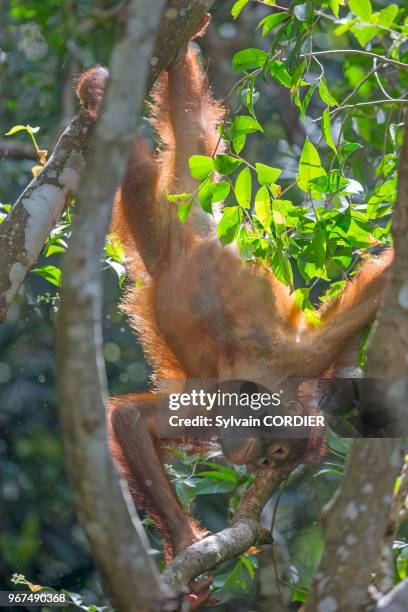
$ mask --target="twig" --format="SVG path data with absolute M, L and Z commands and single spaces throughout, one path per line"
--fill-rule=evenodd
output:
M 363 50 L 355 49 L 330 49 L 328 50 L 320 51 L 316 51 L 311 54 L 314 56 L 319 56 L 342 55 L 350 54 L 353 55 L 361 55 L 377 59 L 378 60 L 397 67 L 402 69 L 408 70 L 408 64 L 400 61 L 396 60 L 371 52 Z M 302 54 L 298 57 L 302 58 L 310 54 Z
M 248 489 L 241 500 L 232 520 L 232 526 L 220 532 L 192 545 L 179 554 L 171 563 L 162 574 L 162 580 L 173 590 L 177 592 L 188 584 L 190 580 L 205 572 L 212 570 L 223 562 L 236 557 L 245 552 L 250 546 L 271 543 L 271 533 L 259 524 L 259 517 L 264 506 L 272 494 L 288 475 L 272 468 L 264 468 L 259 473 L 255 481 Z
M 407 608 L 408 594 L 408 578 L 400 583 L 396 586 L 390 592 L 385 595 L 377 602 L 377 606 L 374 608 L 373 612 L 406 612 Z
M 341 111 L 347 109 L 351 109 L 361 107 L 380 105 L 387 104 L 408 104 L 408 98 L 398 99 L 387 99 L 371 101 L 357 103 L 353 104 L 349 104 L 342 106 L 340 106 L 330 111 L 330 115 L 336 114 Z M 311 123 L 315 123 L 321 121 L 322 116 L 312 120 Z

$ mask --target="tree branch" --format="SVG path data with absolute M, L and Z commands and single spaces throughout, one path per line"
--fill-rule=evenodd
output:
M 392 416 L 392 422 L 388 428 L 388 435 L 407 435 L 406 402 L 408 395 L 408 244 L 407 236 L 408 230 L 408 124 L 405 129 L 404 142 L 401 150 L 398 177 L 398 195 L 393 214 L 393 233 L 395 248 L 395 260 L 390 272 L 386 288 L 384 302 L 370 339 L 367 356 L 366 377 L 371 380 L 362 383 L 363 410 L 369 411 L 371 405 L 382 408 L 385 414 Z
M 0 138 L 0 157 L 2 160 L 7 159 L 24 160 L 22 159 L 34 160 L 38 160 L 37 154 L 32 144 L 21 142 L 14 141 L 10 139 L 6 139 Z
M 85 166 L 85 156 L 88 145 L 89 134 L 92 122 L 80 112 L 72 121 L 61 137 L 51 157 L 40 174 L 35 177 L 19 197 L 6 218 L 0 226 L 0 251 L 2 263 L 0 267 L 0 323 L 5 319 L 10 304 L 29 270 L 36 261 L 46 240 L 55 224 L 60 217 L 66 204 L 78 188 L 80 175 Z
M 349 457 L 344 482 L 340 491 L 325 509 L 326 546 L 307 601 L 305 612 L 313 612 L 317 610 L 360 610 L 367 602 L 367 595 L 373 569 L 377 563 L 381 552 L 382 540 L 381 534 L 385 533 L 387 525 L 395 480 L 401 468 L 399 441 L 392 439 L 359 439 L 354 441 Z M 354 588 L 344 588 L 350 584 Z
M 374 608 L 373 612 L 406 612 L 407 608 L 408 596 L 408 578 L 400 583 L 393 589 L 379 600 L 376 607 Z
M 106 420 L 107 384 L 102 352 L 102 296 L 100 255 L 109 225 L 114 195 L 125 171 L 128 154 L 135 134 L 138 111 L 141 107 L 146 91 L 156 30 L 164 1 L 130 0 L 126 34 L 115 47 L 110 64 L 111 73 L 87 161 L 87 172 L 79 190 L 77 212 L 73 223 L 70 244 L 63 263 L 62 299 L 58 325 L 59 386 L 68 469 L 78 515 L 88 537 L 97 564 L 104 577 L 115 607 L 126 612 L 143 612 L 157 609 L 158 601 L 168 596 L 168 589 L 161 589 L 155 566 L 147 551 L 146 539 L 136 512 L 125 503 L 116 472 L 107 448 Z M 177 46 L 186 43 L 192 29 L 180 31 L 173 12 L 169 17 L 169 6 L 174 4 L 181 8 L 182 2 L 169 2 L 164 15 L 164 25 L 159 32 L 161 45 L 167 40 L 168 28 L 179 35 Z M 184 12 L 192 11 L 196 20 L 205 13 L 210 1 L 184 0 Z M 165 61 L 169 61 L 175 45 L 174 40 L 165 53 L 160 50 L 160 60 L 153 62 L 156 76 Z M 135 74 L 129 75 L 130 66 L 135 66 Z
M 400 478 L 398 492 L 394 496 L 389 515 L 388 524 L 383 537 L 381 558 L 376 572 L 375 589 L 381 593 L 386 593 L 392 588 L 394 581 L 394 554 L 393 545 L 400 526 L 408 517 L 408 456 L 406 456 Z
M 72 228 L 72 236 L 63 263 L 63 279 L 58 327 L 59 391 L 68 470 L 78 515 L 88 537 L 96 563 L 104 577 L 114 605 L 119 610 L 134 612 L 157 610 L 163 597 L 155 565 L 148 553 L 146 537 L 135 511 L 125 499 L 107 447 L 106 420 L 107 384 L 102 355 L 101 296 L 101 277 L 100 254 L 108 227 L 114 194 L 125 170 L 128 153 L 136 130 L 137 113 L 142 104 L 145 93 L 149 63 L 164 2 L 131 0 L 128 6 L 125 34 L 115 45 L 110 61 L 111 73 L 87 161 L 87 173 L 79 188 L 77 211 Z M 129 67 L 133 65 L 137 56 L 137 72 L 129 76 Z
M 315 51 L 311 53 L 306 53 L 299 56 L 301 58 L 311 56 L 319 56 L 342 55 L 360 55 L 372 58 L 394 66 L 398 68 L 408 70 L 408 64 L 394 59 L 371 52 L 365 50 L 357 49 L 330 49 L 326 50 L 320 51 Z
M 79 113 L 72 121 L 61 137 L 52 155 L 40 175 L 33 179 L 24 192 L 20 195 L 9 214 L 0 226 L 0 255 L 2 262 L 0 270 L 0 323 L 6 318 L 9 306 L 25 277 L 38 258 L 45 241 L 61 214 L 68 201 L 77 191 L 80 172 L 85 168 L 85 155 L 88 147 L 91 124 L 88 118 Z M 162 70 L 171 62 L 178 48 L 187 42 L 195 31 L 203 16 L 213 4 L 213 0 L 168 0 L 164 17 L 160 26 L 157 42 L 151 58 L 145 93 L 149 91 Z
M 169 565 L 162 574 L 162 578 L 165 584 L 177 592 L 186 587 L 190 581 L 202 573 L 210 571 L 222 563 L 243 554 L 250 546 L 271 543 L 271 533 L 261 526 L 259 520 L 262 509 L 272 494 L 285 479 L 288 476 L 277 469 L 265 468 L 259 472 L 254 483 L 250 486 L 241 500 L 232 520 L 232 526 L 214 535 L 208 537 L 192 545 L 180 553 Z

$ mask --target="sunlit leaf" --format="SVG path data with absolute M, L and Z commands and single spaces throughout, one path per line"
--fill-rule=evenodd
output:
M 232 139 L 232 142 L 233 148 L 236 154 L 240 154 L 245 145 L 246 141 L 246 135 L 244 134 L 240 134 L 242 135 L 237 136 Z
M 261 163 L 255 163 L 258 179 L 259 185 L 268 185 L 276 182 L 279 177 L 281 173 L 281 170 Z
M 320 157 L 315 147 L 307 137 L 304 145 L 300 159 L 299 170 L 297 181 L 298 186 L 305 192 L 310 192 L 311 188 L 311 181 L 319 177 L 327 175 L 323 167 L 322 168 Z
M 349 7 L 352 12 L 359 17 L 367 21 L 370 21 L 372 14 L 372 6 L 370 0 L 349 0 Z
M 262 127 L 257 120 L 250 116 L 246 115 L 237 115 L 234 119 L 232 126 L 233 133 L 233 137 L 241 136 L 259 131 L 263 131 Z
M 323 112 L 322 125 L 322 129 L 326 143 L 332 149 L 334 153 L 337 153 L 337 149 L 332 136 L 331 131 L 331 122 L 330 113 L 327 107 Z
M 231 9 L 231 14 L 234 19 L 237 18 L 245 6 L 248 4 L 249 0 L 237 0 L 234 4 Z
M 230 191 L 230 183 L 226 182 L 218 182 L 213 185 L 212 201 L 213 203 L 222 202 L 226 199 Z
M 235 195 L 238 202 L 243 208 L 248 208 L 250 207 L 252 191 L 252 179 L 250 170 L 246 166 L 239 174 L 236 180 L 235 185 Z
M 274 60 L 268 63 L 268 67 L 269 71 L 276 81 L 288 88 L 290 88 L 292 84 L 292 78 L 283 62 L 279 60 Z
M 176 203 L 182 202 L 191 198 L 192 194 L 188 193 L 175 194 L 171 194 L 167 193 L 167 199 L 169 202 Z
M 359 43 L 362 47 L 366 47 L 367 44 L 376 36 L 382 32 L 376 26 L 355 24 L 350 29 L 357 39 Z
M 212 172 L 214 164 L 214 160 L 208 156 L 198 155 L 194 155 L 189 158 L 189 165 L 191 176 L 196 179 L 200 180 L 205 178 Z
M 232 69 L 236 72 L 247 71 L 252 70 L 263 67 L 266 61 L 268 54 L 261 49 L 253 48 L 247 48 L 237 52 L 233 57 L 232 62 Z
M 399 12 L 399 7 L 395 4 L 390 4 L 378 12 L 378 21 L 380 25 L 387 27 L 391 27 L 395 20 Z
M 262 36 L 266 36 L 268 34 L 278 25 L 284 21 L 290 18 L 290 14 L 286 12 L 279 12 L 281 13 L 276 13 L 269 15 L 264 18 L 259 22 L 258 27 L 262 27 Z
M 265 229 L 269 229 L 272 219 L 270 196 L 269 192 L 266 186 L 262 186 L 258 191 L 255 197 L 255 213 L 258 219 L 262 225 Z
M 241 218 L 241 211 L 239 206 L 231 206 L 224 209 L 222 217 L 218 225 L 218 231 L 217 229 L 218 236 L 222 244 L 226 245 L 232 242 L 237 236 L 240 228 Z
M 229 174 L 242 164 L 242 161 L 231 156 L 223 154 L 220 154 L 215 157 L 214 164 L 215 170 L 220 174 L 224 176 Z
M 181 202 L 178 207 L 178 218 L 181 224 L 184 224 L 187 219 L 192 207 L 194 201 L 194 197 L 191 197 L 189 200 L 185 201 L 181 201 Z
M 334 106 L 338 106 L 338 102 L 337 101 L 334 97 L 329 90 L 326 79 L 323 76 L 320 80 L 319 85 L 319 94 L 323 102 L 329 106 L 329 107 Z
M 39 275 L 49 282 L 57 286 L 60 286 L 61 280 L 61 270 L 55 266 L 50 265 L 46 265 L 34 269 L 31 271 Z
M 29 133 L 29 134 L 33 134 L 37 133 L 40 129 L 40 127 L 33 127 L 29 125 L 15 125 L 7 132 L 4 134 L 7 136 L 13 135 L 21 131 L 25 131 Z

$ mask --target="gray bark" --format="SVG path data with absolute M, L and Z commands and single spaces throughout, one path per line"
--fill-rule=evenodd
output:
M 378 601 L 377 605 L 372 612 L 406 612 L 408 605 L 408 578 L 406 580 L 397 585 L 394 589 L 384 596 Z
M 262 527 L 259 519 L 264 506 L 272 494 L 288 475 L 277 469 L 265 468 L 259 472 L 255 481 L 248 489 L 241 500 L 232 520 L 232 526 L 214 535 L 208 537 L 192 545 L 180 553 L 163 572 L 162 577 L 164 583 L 177 592 L 186 587 L 190 580 L 202 573 L 210 571 L 225 561 L 232 559 L 243 553 L 251 546 L 271 543 L 271 533 Z
M 401 469 L 400 445 L 398 440 L 388 439 L 356 439 L 353 444 L 348 461 L 346 473 L 342 488 L 325 510 L 325 518 L 326 546 L 306 604 L 305 612 L 345 612 L 362 610 L 367 602 L 367 590 L 371 580 L 371 573 L 378 563 L 381 552 L 382 539 L 387 527 L 395 480 Z
M 55 224 L 59 220 L 66 204 L 78 188 L 80 175 L 84 168 L 90 130 L 92 122 L 80 112 L 72 121 L 61 137 L 52 155 L 42 171 L 31 182 L 19 197 L 6 218 L 0 226 L 0 252 L 1 256 L 0 277 L 0 324 L 5 318 L 10 304 L 28 272 L 37 260 L 43 246 Z
M 125 169 L 128 153 L 135 134 L 137 115 L 145 95 L 149 64 L 164 1 L 133 0 L 129 3 L 125 33 L 113 49 L 110 65 L 110 76 L 97 125 L 93 136 L 87 161 L 87 173 L 79 188 L 77 213 L 73 224 L 71 241 L 63 263 L 62 299 L 58 327 L 59 387 L 63 428 L 68 468 L 77 513 L 87 535 L 96 563 L 104 578 L 114 606 L 122 612 L 148 612 L 160 609 L 165 594 L 161 589 L 155 564 L 149 553 L 145 534 L 135 511 L 124 496 L 107 447 L 106 421 L 107 385 L 102 353 L 100 255 L 108 227 L 114 195 Z

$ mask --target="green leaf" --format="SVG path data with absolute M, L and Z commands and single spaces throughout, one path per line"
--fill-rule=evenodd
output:
M 349 63 L 344 69 L 344 73 L 352 88 L 359 86 L 358 90 L 361 95 L 366 98 L 370 98 L 372 90 L 372 86 L 370 80 L 367 81 L 361 85 L 360 84 L 366 75 L 366 71 L 359 65 Z
M 229 194 L 231 185 L 227 182 L 218 182 L 213 185 L 212 203 L 216 203 L 224 201 L 228 196 Z
M 233 134 L 233 138 L 244 135 L 252 133 L 259 131 L 263 131 L 262 127 L 257 120 L 250 116 L 244 115 L 239 115 L 234 118 L 232 126 Z
M 26 126 L 22 125 L 14 125 L 9 131 L 5 133 L 5 136 L 10 136 L 15 134 L 21 131 L 26 131 Z
M 178 217 L 180 224 L 184 224 L 187 219 L 192 207 L 192 200 L 191 202 L 187 204 L 183 203 L 178 207 Z
M 351 27 L 350 29 L 357 39 L 360 45 L 364 47 L 377 35 L 381 33 L 381 30 L 374 26 L 363 26 L 356 24 Z
M 34 269 L 31 271 L 39 275 L 45 279 L 49 282 L 57 286 L 60 286 L 61 280 L 61 270 L 54 266 L 50 265 L 46 265 Z
M 235 53 L 232 60 L 232 68 L 234 72 L 248 71 L 263 67 L 267 59 L 268 55 L 266 52 L 261 49 L 253 48 L 246 48 Z
M 323 112 L 322 125 L 322 129 L 326 143 L 332 149 L 335 154 L 337 154 L 337 149 L 332 136 L 331 131 L 331 124 L 330 113 L 327 107 Z
M 212 215 L 212 202 L 213 188 L 214 184 L 208 180 L 203 180 L 199 187 L 198 194 L 198 198 L 201 205 L 204 211 Z
M 344 141 L 340 149 L 339 154 L 339 159 L 344 162 L 353 152 L 364 147 L 359 143 L 353 143 L 345 141 Z
M 399 11 L 399 7 L 395 4 L 391 4 L 380 10 L 377 14 L 379 24 L 386 27 L 391 27 L 395 20 L 397 16 Z
M 256 163 L 256 168 L 258 179 L 260 185 L 268 185 L 276 182 L 279 177 L 281 173 L 281 170 L 261 163 Z
M 293 284 L 293 271 L 290 262 L 285 254 L 281 250 L 276 250 L 272 258 L 271 265 L 273 271 L 276 277 L 284 284 L 292 286 Z
M 232 7 L 231 12 L 232 17 L 235 19 L 237 18 L 245 6 L 248 4 L 249 0 L 237 0 Z
M 266 186 L 262 186 L 258 191 L 255 197 L 255 213 L 258 219 L 262 225 L 266 230 L 270 228 L 272 217 L 271 207 L 270 196 L 269 192 Z
M 215 169 L 219 174 L 224 176 L 229 174 L 242 164 L 242 161 L 231 156 L 223 154 L 220 154 L 215 157 L 214 164 Z
M 349 7 L 352 12 L 359 17 L 369 22 L 371 20 L 372 12 L 372 6 L 370 0 L 349 0 Z
M 318 84 L 316 80 L 309 88 L 306 94 L 303 99 L 303 100 L 300 101 L 301 115 L 302 120 L 304 120 L 306 112 L 314 92 Z
M 217 481 L 212 478 L 204 477 L 202 478 L 193 479 L 197 482 L 195 489 L 194 488 L 195 495 L 212 494 L 219 494 L 226 493 L 235 489 L 236 485 L 235 483 L 227 481 Z
M 29 125 L 15 125 L 6 133 L 4 134 L 7 136 L 12 135 L 21 131 L 25 131 L 29 133 L 29 134 L 33 134 L 37 133 L 40 129 L 40 127 L 33 127 Z
M 292 85 L 292 78 L 283 62 L 279 60 L 274 60 L 269 62 L 268 67 L 269 71 L 275 80 L 284 86 L 290 88 Z
M 52 255 L 59 253 L 63 253 L 65 252 L 67 247 L 57 244 L 52 244 L 48 247 L 44 247 L 44 255 L 45 257 L 49 257 Z
M 230 190 L 230 184 L 227 182 L 223 182 L 213 183 L 207 180 L 200 184 L 198 195 L 200 204 L 205 211 L 211 214 L 212 212 L 212 204 L 215 203 L 224 201 L 228 195 Z
M 191 198 L 192 194 L 188 193 L 175 194 L 171 194 L 167 193 L 167 199 L 169 202 L 176 203 L 182 202 Z
M 306 281 L 310 281 L 315 277 L 321 278 L 328 280 L 326 269 L 326 233 L 323 226 L 320 224 L 316 224 L 313 237 L 311 242 L 304 250 L 298 260 L 298 264 L 299 270 Z
M 246 166 L 239 174 L 236 180 L 235 185 L 235 195 L 238 202 L 243 208 L 250 208 L 251 199 L 252 191 L 252 179 L 250 170 Z
M 256 91 L 251 87 L 249 87 L 242 90 L 240 95 L 241 99 L 248 109 L 251 115 L 254 116 L 254 106 L 259 99 L 260 93 Z
M 241 211 L 239 206 L 231 206 L 224 209 L 222 217 L 218 225 L 217 233 L 220 240 L 223 245 L 226 245 L 232 242 L 237 236 L 240 228 L 241 218 Z
M 270 33 L 275 27 L 284 21 L 290 18 L 290 14 L 286 12 L 279 12 L 281 13 L 276 13 L 267 16 L 260 21 L 257 27 L 257 30 L 259 27 L 263 27 L 262 34 L 263 37 Z
M 193 178 L 201 180 L 207 177 L 213 170 L 214 165 L 214 161 L 211 157 L 207 156 L 199 155 L 194 155 L 189 158 L 189 166 L 191 175 Z
M 333 13 L 336 17 L 337 19 L 339 16 L 339 4 L 340 4 L 339 0 L 329 0 L 329 5 Z
M 214 480 L 226 481 L 234 483 L 235 486 L 237 486 L 238 482 L 237 474 L 234 472 L 212 471 L 203 471 L 196 474 L 197 477 L 207 477 Z
M 247 135 L 243 134 L 233 138 L 232 141 L 233 148 L 236 154 L 240 154 L 245 145 L 246 141 L 246 136 Z
M 342 176 L 338 170 L 332 170 L 329 175 L 325 175 L 312 180 L 311 182 L 318 193 L 325 194 L 332 194 L 332 195 L 340 193 L 347 190 L 349 184 L 349 180 Z
M 326 80 L 323 76 L 320 80 L 319 85 L 319 94 L 323 102 L 329 106 L 329 107 L 334 106 L 338 106 L 338 102 L 330 92 Z
M 326 172 L 321 165 L 320 157 L 316 149 L 307 137 L 302 152 L 299 167 L 299 174 L 297 178 L 297 183 L 300 188 L 301 189 L 306 192 L 310 192 L 311 188 L 311 181 L 321 176 L 325 176 Z

